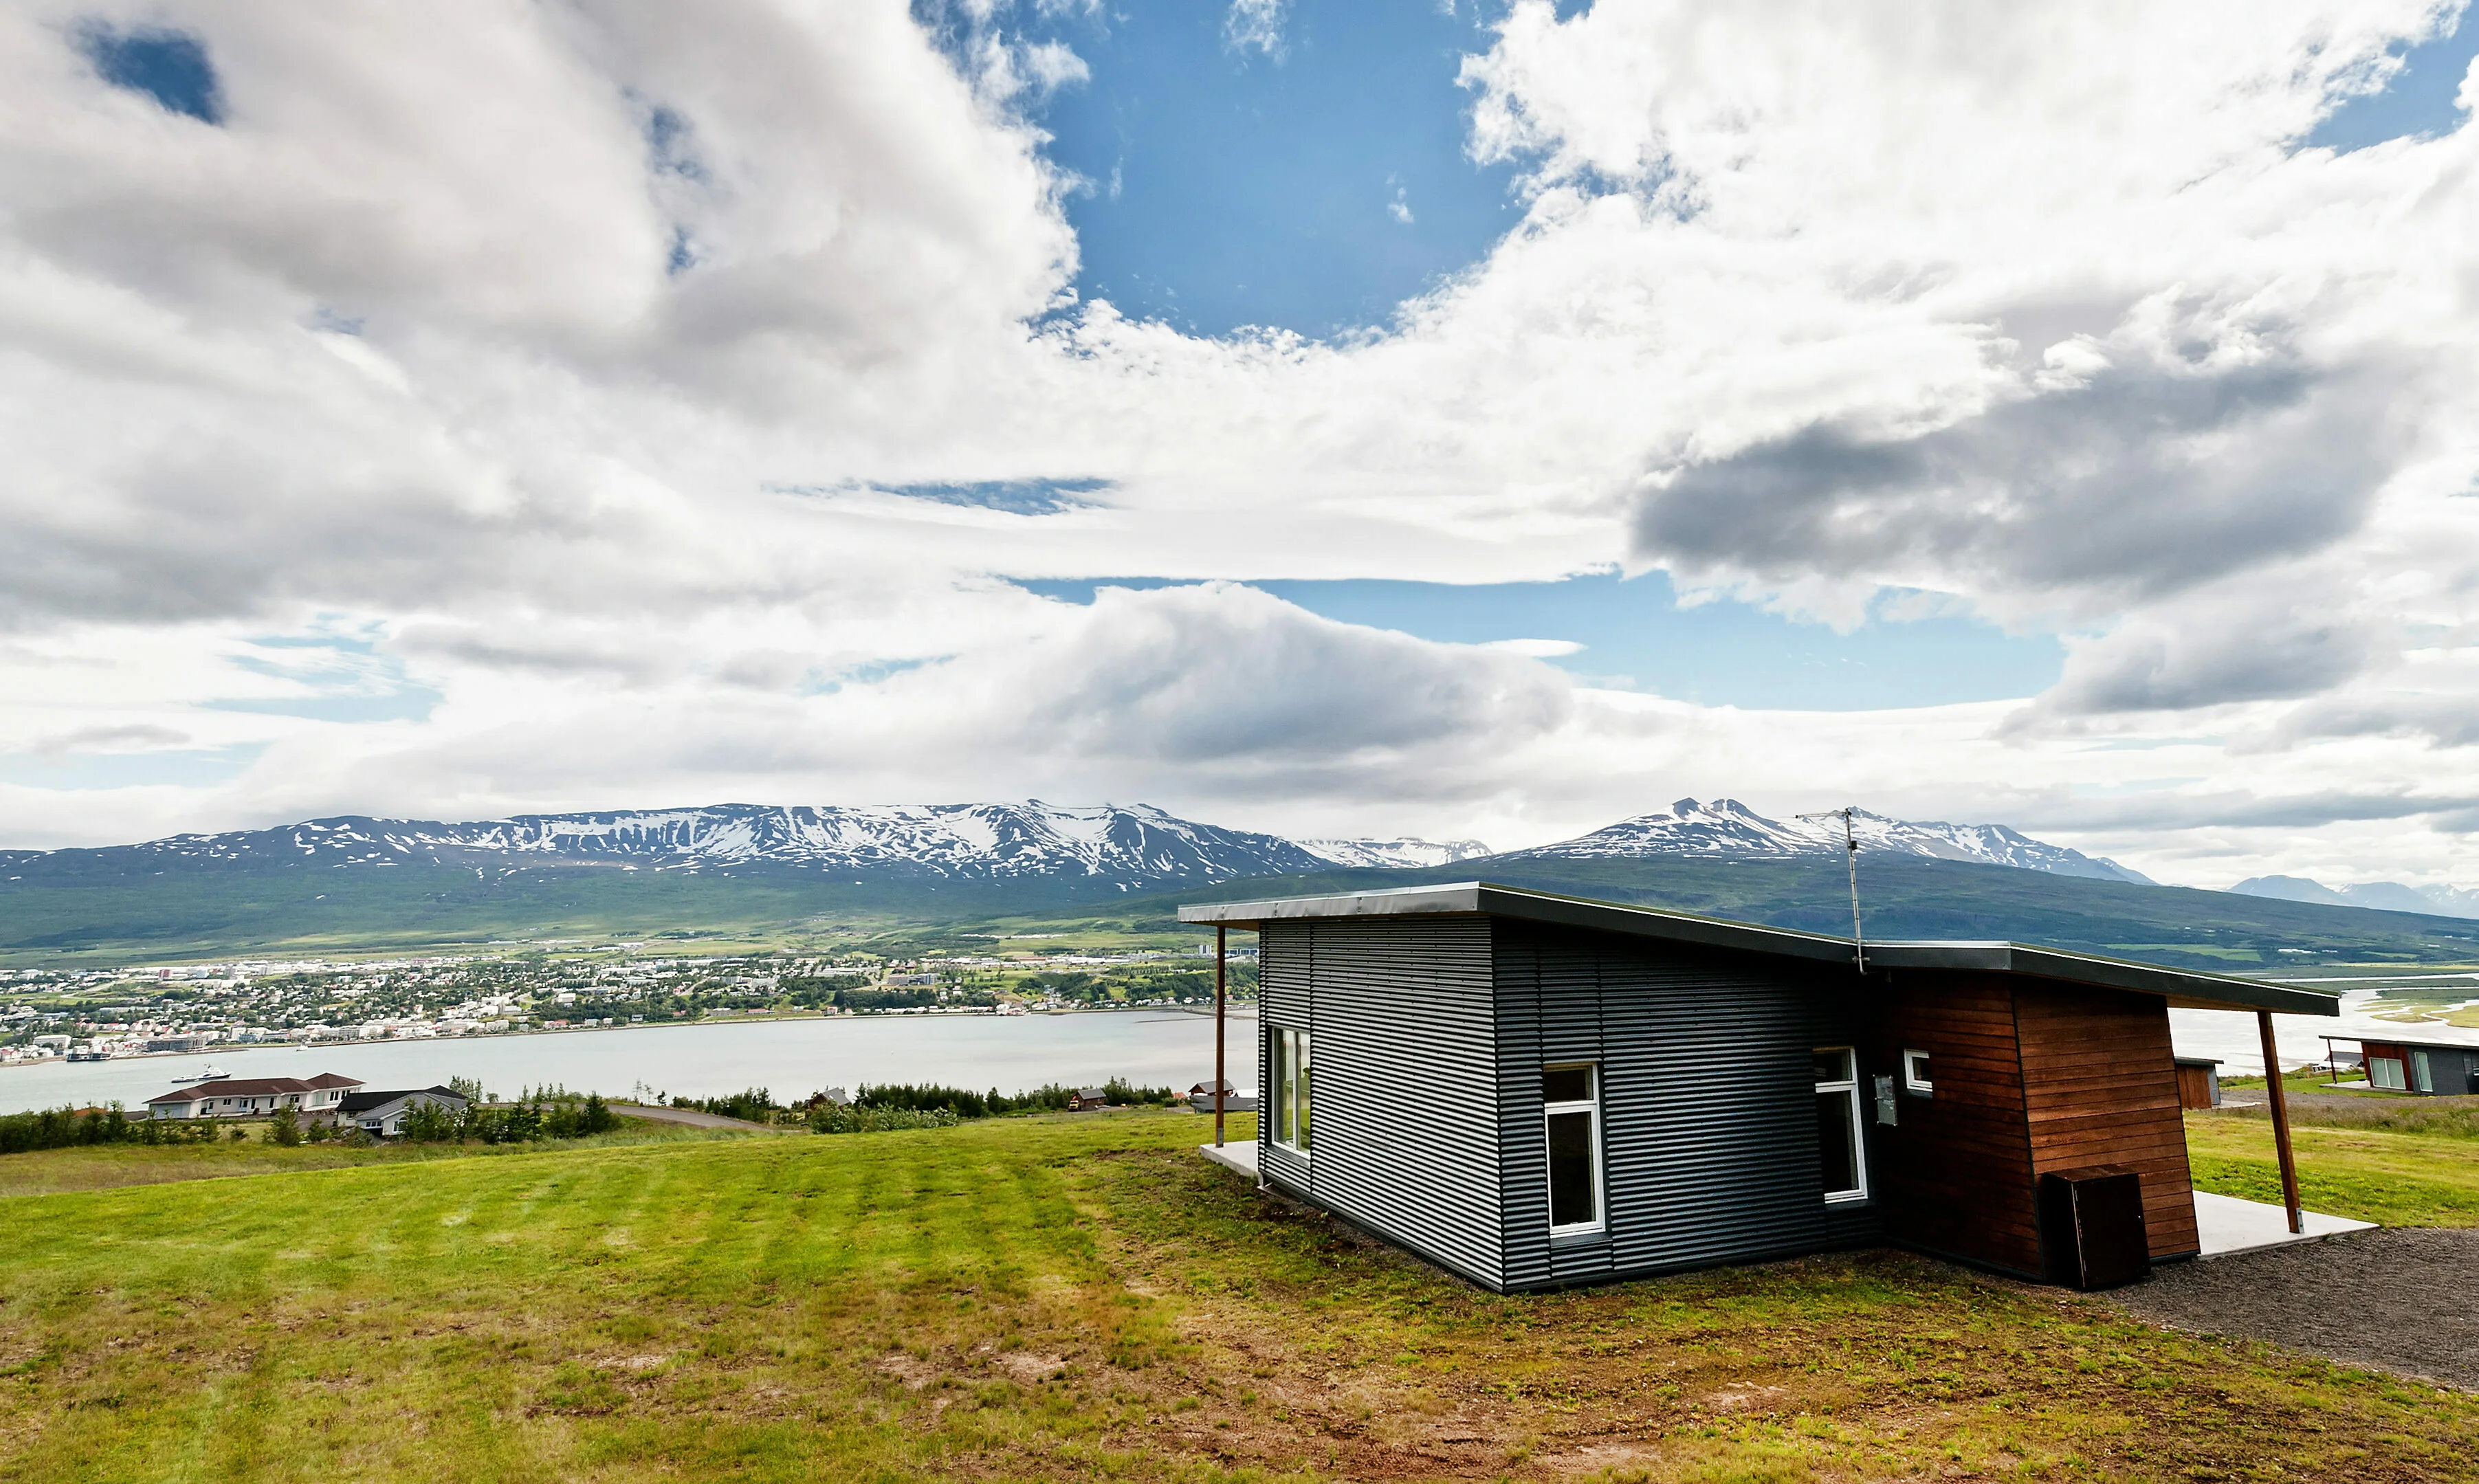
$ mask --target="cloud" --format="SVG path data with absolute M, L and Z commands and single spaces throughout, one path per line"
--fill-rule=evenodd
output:
M 111 35 L 188 38 L 213 88 L 211 111 L 110 73 L 79 39 L 95 10 L 46 1 L 0 16 L 0 425 L 13 464 L 0 497 L 0 726 L 13 752 L 77 735 L 212 754 L 225 771 L 176 784 L 126 771 L 0 794 L 0 834 L 55 841 L 376 806 L 422 815 L 700 798 L 1149 797 L 1245 823 L 1539 841 L 1688 793 L 2039 824 L 2149 870 L 2325 871 L 2313 849 L 2449 876 L 2461 842 L 2381 802 L 2451 800 L 2473 709 L 2479 385 L 2466 200 L 2479 137 L 2470 127 L 2337 156 L 2301 141 L 2437 15 L 2427 0 L 2061 10 L 1953 5 L 1516 3 L 1466 64 L 1470 155 L 1519 170 L 1508 233 L 1366 336 L 1195 338 L 1093 299 L 1035 113 L 1085 63 L 1028 28 L 1051 14 L 1106 37 L 1116 21 L 1089 0 L 584 9 L 480 4 L 447 33 L 411 12 L 104 6 Z M 1218 579 L 1537 580 L 1657 566 L 1690 588 L 1857 624 L 1884 593 L 2069 640 L 2065 678 L 2036 702 L 1897 713 L 1750 713 L 1593 690 L 1540 663 L 1544 641 L 1481 650 L 1330 624 Z M 367 674 L 285 678 L 235 664 L 261 638 L 323 632 L 368 644 Z M 1214 13 L 1238 61 L 1282 59 L 1289 8 L 1253 0 Z M 1005 577 L 1187 579 L 1078 606 L 1032 600 Z M 339 701 L 404 713 L 392 721 L 215 707 Z
M 1273 62 L 1282 62 L 1286 53 L 1284 26 L 1290 0 L 1230 0 L 1222 29 L 1224 45 L 1232 51 L 1243 52 L 1253 48 Z
M 38 755 L 49 758 L 68 754 L 139 752 L 183 747 L 192 740 L 189 733 L 171 728 L 146 724 L 88 727 L 37 739 L 32 750 Z
M 2328 545 L 2358 527 L 2399 455 L 2399 435 L 2387 423 L 2389 382 L 2364 374 L 2319 371 L 2251 345 L 2226 356 L 2206 330 L 2190 330 L 2186 356 L 2172 357 L 2165 346 L 2072 346 L 2091 367 L 2054 388 L 2027 387 L 1943 425 L 1910 433 L 1822 422 L 1719 458 L 1655 473 L 1636 499 L 1632 530 L 1637 558 L 1677 563 L 1690 574 L 1790 580 L 1808 574 L 1879 574 L 1910 568 L 1997 585 L 2120 600 L 2156 598 Z

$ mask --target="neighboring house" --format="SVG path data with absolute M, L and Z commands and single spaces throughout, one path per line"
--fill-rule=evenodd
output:
M 2217 1070 L 2222 1062 L 2215 1059 L 2178 1057 L 2173 1060 L 2182 1109 L 2207 1109 L 2221 1106 L 2222 1098 Z
M 2335 1037 L 2325 1036 L 2329 1052 L 2334 1040 L 2357 1039 L 2370 1088 L 2432 1095 L 2479 1093 L 2479 1046 L 2463 1043 Z M 2336 1069 L 2350 1062 L 2347 1057 L 2327 1057 Z
M 153 1118 L 266 1117 L 284 1108 L 291 1108 L 305 1119 L 332 1117 L 349 1093 L 364 1085 L 359 1081 L 331 1073 L 312 1078 L 216 1079 L 172 1090 L 147 1100 L 149 1114 Z
M 2002 943 L 1868 944 L 1866 977 L 1854 971 L 1852 941 L 1472 883 L 1342 896 L 1183 907 L 1181 920 L 1258 931 L 1261 981 L 1259 1178 L 1497 1292 L 1535 1290 L 1888 1242 L 2026 1277 L 2070 1274 L 2103 1236 L 2142 1261 L 2195 1255 L 2200 1245 L 2167 1014 L 2169 1007 L 2334 1015 L 2332 997 L 2253 982 Z M 2043 1179 L 2081 1182 L 2104 1170 L 2136 1175 L 2140 1199 L 2115 1205 L 2124 1231 L 2043 1228 Z
M 467 1097 L 444 1086 L 429 1088 L 357 1092 L 343 1100 L 342 1116 L 376 1138 L 394 1138 L 402 1134 L 404 1116 L 416 1107 L 427 1104 L 446 1107 L 452 1113 L 461 1113 L 470 1106 Z
M 1257 1112 L 1257 1099 L 1238 1094 L 1232 1084 L 1226 1079 L 1218 1083 L 1223 1091 L 1222 1109 L 1225 1113 Z M 1214 1111 L 1214 1082 L 1199 1082 L 1191 1087 L 1187 1095 L 1189 1105 L 1198 1112 L 1210 1113 Z
M 1071 1097 L 1070 1108 L 1074 1111 L 1086 1111 L 1108 1107 L 1109 1099 L 1107 1088 L 1082 1088 Z

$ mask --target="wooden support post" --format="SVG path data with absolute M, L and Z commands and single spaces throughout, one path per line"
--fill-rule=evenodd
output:
M 2293 1234 L 2303 1234 L 2303 1217 L 2280 1062 L 2270 1011 L 2258 1011 L 2259 1028 L 2266 1072 L 2270 1112 L 2275 1134 L 2288 1229 Z
M 1214 1097 L 1214 1143 L 1219 1148 L 1225 1144 L 1226 1049 L 1225 1045 L 1227 927 L 1216 925 L 1215 983 L 1215 1054 Z

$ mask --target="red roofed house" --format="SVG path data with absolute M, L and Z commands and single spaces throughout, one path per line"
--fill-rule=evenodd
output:
M 311 1078 L 219 1079 L 174 1089 L 147 1100 L 152 1118 L 266 1117 L 288 1106 L 305 1117 L 333 1117 L 347 1094 L 365 1085 L 359 1080 L 329 1073 Z

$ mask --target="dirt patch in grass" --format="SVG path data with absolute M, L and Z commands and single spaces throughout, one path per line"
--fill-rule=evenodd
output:
M 2471 1390 L 2479 1389 L 2479 1320 L 2466 1299 L 2479 1292 L 2479 1230 L 2407 1230 L 2369 1232 L 2159 1269 L 2146 1281 L 2110 1295 L 2133 1314 L 2203 1333 L 2271 1342 L 2334 1360 Z

